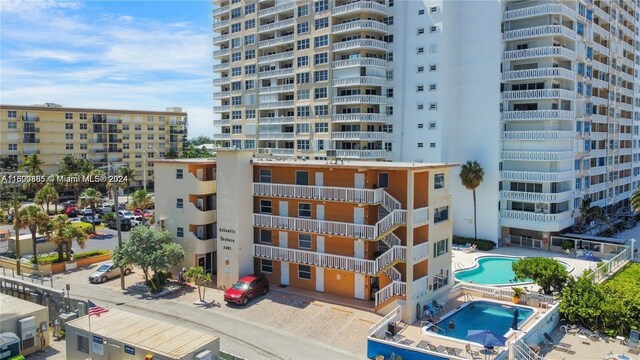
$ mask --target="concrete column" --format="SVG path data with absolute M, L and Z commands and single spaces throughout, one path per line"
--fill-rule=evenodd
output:
M 414 279 L 413 268 L 413 250 L 414 238 L 413 230 L 414 218 L 413 214 L 414 204 L 414 194 L 415 190 L 414 179 L 414 171 L 408 171 L 407 176 L 407 194 L 406 209 L 407 213 L 406 218 L 407 225 L 406 226 L 407 231 L 406 241 L 407 250 L 406 254 L 407 258 L 406 263 L 406 305 L 403 311 L 403 320 L 411 322 L 416 318 L 415 310 L 415 304 L 413 292 L 413 283 Z

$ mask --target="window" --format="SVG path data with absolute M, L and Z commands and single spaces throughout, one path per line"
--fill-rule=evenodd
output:
M 430 7 L 430 13 L 433 13 L 438 11 L 438 7 L 436 6 L 432 6 L 434 7 Z
M 306 33 L 309 32 L 309 24 L 308 22 L 305 22 L 297 24 L 297 33 L 300 34 Z
M 295 176 L 296 174 L 296 185 L 309 185 L 309 173 L 306 171 L 296 171 Z
M 65 129 L 68 130 L 72 130 L 73 128 L 73 123 L 65 123 Z
M 419 148 L 423 148 L 423 143 L 418 143 L 417 146 Z
M 314 99 L 322 99 L 327 98 L 328 94 L 327 92 L 327 88 L 318 88 L 314 89 Z
M 87 118 L 87 114 L 85 113 L 80 113 L 79 115 L 79 119 L 84 120 L 88 119 Z
M 417 54 L 423 54 L 424 52 L 424 47 L 418 47 L 417 50 Z
M 246 65 L 245 68 L 245 75 L 255 74 L 256 73 L 256 69 L 255 65 Z M 252 51 L 255 55 L 255 50 L 251 50 Z
M 87 140 L 88 138 L 87 134 L 80 134 L 80 139 L 83 140 Z M 81 145 L 83 145 L 82 143 Z M 85 143 L 84 145 L 86 145 Z
M 417 106 L 417 110 L 422 110 L 424 109 L 424 105 L 422 104 L 418 104 Z
M 302 218 L 311 218 L 311 204 L 309 203 L 299 203 L 298 206 L 298 216 Z
M 430 84 L 429 87 L 429 91 L 433 91 L 437 90 L 437 84 Z
M 437 26 L 431 26 L 430 29 L 430 33 L 434 33 L 437 32 Z
M 389 98 L 393 98 L 393 94 L 394 94 L 393 88 L 388 88 L 386 92 L 387 92 L 387 95 L 385 95 Z
M 245 29 L 250 29 L 255 28 L 255 19 L 253 19 L 245 21 Z
M 417 88 L 417 90 L 415 91 L 419 92 L 423 92 L 424 90 L 424 86 L 422 85 L 418 85 Z
M 177 227 L 176 234 L 177 237 L 183 237 L 184 235 L 184 229 L 181 227 Z
M 231 76 L 240 76 L 242 73 L 242 67 L 233 67 L 231 70 Z
M 9 151 L 13 151 L 17 150 L 17 144 L 8 144 L 8 149 Z
M 244 37 L 244 44 L 246 45 L 250 45 L 255 43 L 255 35 L 251 34 L 253 35 L 248 35 Z
M 304 90 L 298 90 L 297 93 L 298 100 L 308 100 L 310 97 L 308 88 Z
M 297 116 L 300 117 L 309 117 L 310 115 L 310 107 L 308 106 L 301 106 L 297 107 Z
M 184 200 L 180 198 L 176 199 L 176 208 L 181 209 L 183 208 L 184 204 Z
M 418 28 L 417 33 L 419 35 L 421 35 L 425 33 L 425 29 L 423 28 Z
M 419 73 L 424 72 L 424 66 L 418 66 L 417 68 L 417 72 Z
M 433 254 L 434 258 L 444 254 L 448 252 L 448 239 L 444 239 L 436 242 L 433 245 Z
M 316 48 L 324 46 L 327 46 L 329 43 L 328 39 L 328 35 L 321 35 L 323 36 L 318 36 L 314 38 L 314 47 Z
M 328 0 L 320 0 L 314 2 L 314 9 L 316 13 L 322 12 L 328 10 L 329 6 Z
M 424 128 L 424 124 L 420 123 L 418 124 L 417 125 L 418 129 L 423 129 Z
M 260 213 L 265 214 L 271 214 L 272 212 L 272 201 L 270 200 L 260 200 Z
M 272 234 L 271 230 L 264 229 L 260 229 L 259 238 L 259 242 L 262 243 L 268 243 L 268 244 L 272 243 Z
M 301 134 L 309 134 L 310 132 L 310 128 L 309 123 L 298 123 L 300 124 L 296 124 L 296 133 Z
M 322 70 L 320 71 L 315 71 L 314 74 L 314 82 L 328 81 L 328 70 Z
M 318 133 L 327 133 L 328 131 L 328 123 L 316 123 L 315 126 L 315 132 Z
M 152 125 L 148 125 L 147 128 L 148 131 L 152 131 L 154 130 L 154 126 Z
M 433 44 L 429 46 L 429 53 L 432 54 L 437 53 L 438 49 L 437 44 Z
M 425 14 L 425 10 L 424 9 L 420 9 L 418 12 L 418 15 L 423 15 Z
M 73 150 L 74 148 L 73 144 L 66 144 L 66 147 L 65 145 L 66 150 Z
M 308 150 L 310 149 L 310 145 L 309 140 L 298 140 L 296 141 L 297 145 L 297 149 L 300 150 Z
M 300 50 L 307 49 L 310 47 L 310 43 L 309 39 L 304 39 L 302 40 L 298 40 L 297 43 L 297 50 Z
M 437 103 L 430 103 L 429 108 L 429 110 L 437 110 Z
M 246 110 L 245 118 L 250 119 L 256 118 L 256 110 Z
M 233 48 L 237 48 L 241 46 L 241 38 L 234 38 L 232 39 L 231 40 L 231 47 Z
M 390 17 L 386 17 L 383 19 L 383 23 L 385 23 L 387 25 L 393 25 L 394 23 L 394 17 L 392 16 L 388 16 Z
M 176 179 L 183 179 L 183 169 L 176 169 Z
M 80 149 L 83 150 L 87 150 L 87 144 L 85 143 L 81 144 L 80 145 Z M 85 135 L 85 141 L 86 139 L 86 133 Z
M 381 188 L 388 188 L 389 186 L 389 174 L 387 173 L 378 173 L 378 187 Z
M 231 32 L 233 33 L 241 31 L 241 23 L 234 23 L 236 24 L 232 24 L 231 28 Z
M 316 65 L 328 63 L 328 53 L 321 53 L 319 54 L 315 54 L 314 57 L 314 64 Z
M 238 110 L 234 111 L 232 111 L 232 114 L 231 119 L 233 120 L 237 120 L 242 119 L 242 112 Z
M 77 350 L 84 353 L 89 354 L 89 338 L 81 335 L 77 335 Z
M 236 8 L 231 10 L 231 18 L 233 19 L 238 18 L 242 16 L 242 9 L 240 8 Z
M 329 21 L 327 17 L 319 19 L 317 19 L 315 21 L 315 30 L 326 28 L 329 26 Z
M 298 15 L 296 16 L 300 17 L 305 16 L 309 14 L 309 8 L 308 4 L 304 4 L 306 5 L 299 6 L 298 9 Z
M 430 143 L 430 148 L 436 148 L 436 143 Z
M 249 4 L 251 5 L 246 5 L 244 9 L 245 9 L 245 15 L 250 14 L 255 12 L 255 4 Z
M 448 206 L 444 207 L 438 208 L 434 210 L 434 224 L 437 223 L 448 220 Z
M 394 61 L 394 53 L 392 52 L 388 52 L 386 55 L 387 62 L 388 61 Z
M 259 174 L 259 182 L 264 183 L 271 183 L 272 179 L 271 170 L 265 169 L 260 169 Z
M 11 111 L 7 111 L 7 117 L 10 118 L 17 118 L 17 111 L 15 111 L 9 110 Z
M 241 60 L 242 58 L 242 53 L 240 52 L 236 52 L 232 54 L 232 62 L 236 62 Z
M 432 72 L 437 70 L 437 65 L 430 65 L 429 71 Z
M 434 177 L 434 189 L 440 189 L 444 188 L 444 174 L 442 173 L 438 174 L 435 174 Z
M 241 134 L 242 132 L 242 125 L 233 125 L 232 128 L 232 134 Z
M 65 113 L 65 119 L 73 119 L 73 113 Z
M 242 96 L 235 96 L 231 98 L 232 102 L 231 100 L 232 105 L 236 106 L 237 105 L 242 105 Z
M 328 105 L 316 105 L 314 108 L 314 115 L 317 116 L 325 116 L 329 115 L 328 110 Z
M 272 273 L 273 271 L 273 261 L 271 260 L 264 259 L 260 259 L 261 268 L 261 272 L 264 273 Z
M 297 66 L 300 67 L 308 66 L 309 64 L 309 60 L 308 56 L 301 56 L 297 58 Z
M 312 247 L 311 235 L 307 234 L 299 234 L 298 237 L 298 247 L 301 249 L 311 249 Z
M 311 267 L 307 265 L 298 265 L 298 278 L 308 280 L 312 279 L 311 278 Z
M 17 129 L 17 122 L 13 121 L 15 122 L 8 122 L 8 124 L 7 124 L 9 129 Z

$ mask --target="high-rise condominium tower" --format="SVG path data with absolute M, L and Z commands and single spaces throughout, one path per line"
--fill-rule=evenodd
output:
M 214 0 L 214 99 L 220 133 L 213 135 L 226 147 L 249 148 L 274 156 L 324 158 L 450 162 L 478 161 L 485 171 L 484 181 L 477 190 L 478 218 L 474 219 L 471 193 L 453 180 L 455 234 L 472 236 L 475 222 L 482 239 L 531 239 L 538 245 L 552 234 L 571 227 L 580 219 L 579 204 L 585 196 L 612 213 L 625 206 L 640 177 L 638 126 L 640 122 L 639 45 L 640 5 L 637 0 L 601 1 L 298 1 L 236 1 Z

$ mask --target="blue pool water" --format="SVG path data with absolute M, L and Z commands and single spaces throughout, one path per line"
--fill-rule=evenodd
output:
M 478 266 L 474 268 L 457 272 L 455 274 L 456 279 L 463 282 L 471 282 L 476 284 L 489 285 L 505 285 L 514 284 L 513 280 L 515 276 L 511 265 L 521 258 L 513 257 L 482 257 L 477 260 Z
M 516 308 L 519 310 L 518 321 L 519 326 L 533 314 L 534 310 L 524 307 L 503 305 L 484 301 L 474 301 L 437 323 L 438 327 L 444 330 L 446 336 L 455 338 L 465 340 L 467 335 L 467 330 L 483 330 L 487 329 L 499 334 L 504 335 L 508 332 L 513 321 L 514 313 Z M 455 324 L 455 329 L 450 329 L 448 326 L 452 320 Z

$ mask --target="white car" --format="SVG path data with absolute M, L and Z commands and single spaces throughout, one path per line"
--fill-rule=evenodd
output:
M 126 210 L 119 210 L 118 213 L 120 217 L 123 217 L 132 220 L 135 216 L 133 212 Z
M 130 219 L 132 228 L 133 227 L 136 227 L 141 225 L 143 224 L 143 220 L 141 216 L 135 216 L 135 217 Z
M 113 211 L 112 208 L 112 207 L 113 206 L 104 204 L 100 206 L 97 206 L 96 208 L 96 212 L 98 212 L 100 214 L 105 214 Z
M 93 215 L 93 211 L 90 206 L 88 206 L 86 207 L 78 210 L 78 214 L 81 215 Z

